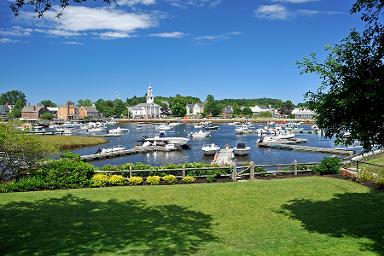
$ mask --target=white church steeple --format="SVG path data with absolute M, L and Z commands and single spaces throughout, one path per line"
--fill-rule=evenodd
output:
M 154 103 L 154 98 L 152 90 L 152 88 L 153 87 L 149 86 L 147 91 L 146 100 L 146 101 L 148 104 L 153 103 Z

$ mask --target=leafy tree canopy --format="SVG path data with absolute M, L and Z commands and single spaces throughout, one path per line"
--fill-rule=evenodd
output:
M 88 107 L 92 106 L 93 103 L 92 100 L 88 99 L 79 99 L 78 102 L 78 106 L 83 106 Z
M 17 90 L 12 90 L 1 94 L 0 97 L 0 105 L 10 104 L 11 105 L 15 105 L 18 100 L 21 100 L 25 106 L 26 102 L 26 98 L 25 94 L 21 91 Z
M 328 56 L 321 62 L 314 53 L 297 63 L 304 73 L 315 73 L 321 78 L 322 83 L 317 92 L 308 92 L 306 96 L 309 107 L 316 112 L 316 118 L 319 128 L 323 129 L 327 137 L 335 136 L 338 140 L 349 144 L 357 139 L 363 143 L 364 148 L 369 149 L 374 145 L 384 145 L 384 117 L 383 113 L 384 103 L 384 30 L 381 23 L 384 19 L 382 10 L 384 5 L 384 0 L 358 0 L 352 8 L 351 13 L 362 12 L 362 20 L 366 22 L 365 30 L 360 33 L 354 30 L 339 44 L 333 47 L 327 46 Z M 346 138 L 342 135 L 347 131 L 352 135 Z
M 212 95 L 208 95 L 206 101 L 205 100 L 204 112 L 207 116 L 211 115 L 212 116 L 218 116 L 222 112 L 222 108 L 220 106 L 217 102 Z
M 46 107 L 57 107 L 57 104 L 56 104 L 50 100 L 43 100 L 39 102 L 41 103 L 40 104 L 45 106 Z

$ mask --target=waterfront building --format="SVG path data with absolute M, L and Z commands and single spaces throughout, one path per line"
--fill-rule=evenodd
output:
M 259 114 L 265 112 L 270 112 L 272 114 L 274 113 L 275 109 L 270 106 L 266 107 L 267 106 L 260 106 L 256 105 L 253 107 L 251 107 L 252 113 L 255 114 Z
M 222 114 L 224 117 L 232 117 L 232 116 L 234 112 L 233 108 L 232 106 L 228 106 L 224 108 Z
M 296 116 L 295 117 L 295 119 L 313 119 L 315 113 L 313 111 L 306 109 L 299 108 L 295 108 L 292 112 L 292 115 Z
M 82 119 L 91 119 L 96 120 L 100 118 L 100 114 L 98 110 L 97 110 L 95 106 L 81 106 L 79 109 L 79 118 Z
M 21 111 L 21 118 L 19 119 L 33 121 L 39 120 L 42 114 L 49 111 L 45 106 L 41 105 L 34 105 L 30 106 L 24 106 Z
M 10 107 L 9 109 L 8 105 L 0 105 L 0 118 L 6 118 L 10 112 Z
M 188 104 L 186 105 L 187 115 L 190 116 L 197 116 L 203 113 L 204 111 L 204 103 L 195 103 L 193 104 Z
M 134 118 L 143 118 L 148 119 L 155 118 L 159 118 L 160 116 L 161 110 L 160 112 L 161 107 L 158 105 L 154 103 L 154 97 L 153 93 L 152 88 L 153 87 L 149 86 L 146 95 L 146 103 L 141 103 L 136 105 L 132 107 L 128 107 L 129 117 Z
M 59 107 L 58 110 L 57 115 L 59 120 L 63 120 L 66 121 L 71 120 L 75 120 L 79 119 L 79 111 L 78 107 L 76 107 L 74 103 L 70 101 L 69 101 L 64 105 Z

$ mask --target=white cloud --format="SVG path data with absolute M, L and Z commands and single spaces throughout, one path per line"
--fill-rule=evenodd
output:
M 214 7 L 218 5 L 223 1 L 221 0 L 166 0 L 170 5 L 181 8 L 194 7 Z
M 46 30 L 40 30 L 36 32 L 43 32 L 52 35 L 57 36 L 70 37 L 83 35 L 81 33 L 77 32 L 70 31 L 57 29 L 50 29 Z
M 154 33 L 149 35 L 153 37 L 170 38 L 181 38 L 185 36 L 185 33 L 181 32 L 163 32 L 159 33 Z
M 62 43 L 62 44 L 69 45 L 83 45 L 83 43 L 75 41 L 65 41 L 63 42 Z
M 234 36 L 242 34 L 240 32 L 234 31 L 236 32 L 231 32 L 227 33 L 212 35 L 206 35 L 195 37 L 195 40 L 205 40 L 209 41 L 220 40 L 225 40 L 229 39 Z
M 272 20 L 284 20 L 288 18 L 289 14 L 289 13 L 286 7 L 282 5 L 278 4 L 273 4 L 269 5 L 263 5 L 254 11 L 255 16 L 259 18 L 267 19 Z
M 156 0 L 118 0 L 116 1 L 118 5 L 121 5 L 132 6 L 140 4 L 145 5 L 151 5 L 156 4 Z
M 77 7 L 71 6 L 73 7 L 67 7 L 59 19 L 55 17 L 56 11 L 51 11 L 45 15 L 48 20 L 55 25 L 56 29 L 79 32 L 83 31 L 98 30 L 108 30 L 129 32 L 133 32 L 136 30 L 149 28 L 157 25 L 157 19 L 149 14 L 141 14 L 133 13 L 107 8 L 91 8 L 79 6 Z
M 323 11 L 308 9 L 301 9 L 293 10 L 287 9 L 284 5 L 278 4 L 272 4 L 270 5 L 263 5 L 254 11 L 255 16 L 258 18 L 266 19 L 271 20 L 285 20 L 289 18 L 289 17 L 293 17 L 302 16 L 311 17 L 315 15 L 330 15 L 343 14 L 343 12 L 329 11 Z M 292 1 L 305 1 L 303 0 L 289 0 Z
M 19 41 L 17 40 L 16 40 L 8 38 L 0 38 L 0 44 L 10 43 L 14 43 Z
M 32 34 L 33 29 L 29 28 L 24 28 L 19 26 L 15 26 L 8 30 L 0 30 L 0 35 L 5 36 L 28 36 Z
M 97 34 L 99 38 L 106 40 L 109 39 L 118 39 L 131 37 L 129 33 L 125 32 L 113 31 L 106 31 L 108 32 L 104 32 Z

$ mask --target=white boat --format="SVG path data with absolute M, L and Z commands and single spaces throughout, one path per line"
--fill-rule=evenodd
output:
M 129 130 L 130 129 L 123 128 L 117 127 L 119 128 L 109 130 L 109 134 L 122 134 L 124 132 L 128 132 Z
M 177 148 L 175 144 L 166 144 L 165 147 L 165 149 L 170 150 L 176 150 Z
M 250 152 L 250 148 L 248 145 L 247 147 L 245 143 L 238 143 L 236 147 L 233 150 L 235 155 L 248 155 Z
M 66 136 L 72 135 L 72 131 L 68 129 L 64 130 L 64 132 L 62 134 Z
M 342 144 L 337 144 L 339 145 L 334 144 L 331 146 L 335 149 L 340 150 L 350 150 L 355 151 L 364 149 L 363 148 L 363 147 L 359 141 L 354 141 L 354 143 L 353 144 L 349 146 Z
M 235 126 L 239 125 L 239 122 L 231 122 L 233 123 L 228 123 L 229 126 Z
M 155 128 L 159 131 L 167 131 L 171 129 L 171 126 L 163 124 L 159 125 Z
M 240 125 L 236 126 L 235 131 L 236 134 L 245 134 L 254 133 L 255 131 L 255 127 L 254 129 L 253 125 L 245 124 Z
M 193 138 L 205 138 L 210 136 L 212 134 L 208 131 L 199 130 L 198 132 L 193 132 L 189 135 Z
M 202 152 L 203 151 L 205 155 L 213 155 L 220 150 L 220 147 L 216 145 L 213 142 L 212 144 L 208 144 L 203 146 L 202 148 Z
M 97 152 L 99 153 L 109 153 L 122 151 L 126 150 L 126 147 L 119 145 L 111 148 L 107 148 L 101 149 L 102 150 Z
M 284 134 L 280 134 L 275 137 L 277 140 L 286 139 L 291 139 L 295 138 L 295 134 L 291 133 L 282 133 Z
M 97 132 L 101 132 L 105 130 L 104 129 L 103 127 L 96 127 L 98 128 L 94 128 L 88 129 L 88 132 L 93 133 Z
M 155 136 L 150 138 L 144 138 L 144 141 L 148 141 L 152 143 L 153 145 L 162 144 L 174 144 L 177 146 L 182 146 L 187 145 L 190 140 L 189 138 L 181 137 L 167 137 L 164 133 L 160 133 Z

